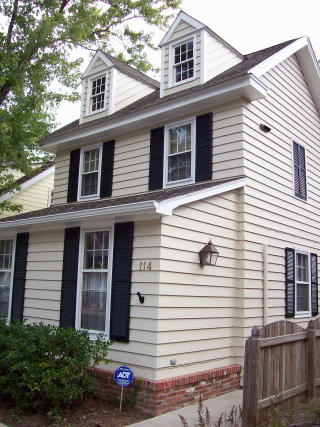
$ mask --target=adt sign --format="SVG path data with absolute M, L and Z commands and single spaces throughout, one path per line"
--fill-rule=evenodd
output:
M 119 386 L 128 386 L 133 380 L 133 373 L 129 367 L 121 366 L 115 371 L 114 378 L 116 382 Z

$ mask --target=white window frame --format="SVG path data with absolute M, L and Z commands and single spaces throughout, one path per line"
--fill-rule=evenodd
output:
M 108 75 L 108 71 L 103 71 L 105 72 L 99 72 L 92 75 L 88 78 L 87 83 L 87 87 L 86 108 L 86 116 L 88 116 L 92 115 L 106 111 L 107 107 L 106 103 L 107 93 Z M 92 111 L 92 101 L 91 103 L 92 95 L 92 82 L 98 78 L 102 78 L 105 77 L 105 92 L 104 107 L 98 110 L 94 111 Z
M 81 148 L 80 157 L 79 173 L 78 184 L 78 195 L 77 200 L 79 201 L 92 200 L 99 199 L 100 197 L 100 188 L 101 178 L 102 156 L 102 144 L 98 144 L 94 145 Z M 96 149 L 99 148 L 99 157 L 98 176 L 97 193 L 93 195 L 83 196 L 81 195 L 83 170 L 83 164 L 84 152 Z
M 190 82 L 196 79 L 196 34 L 190 36 L 188 36 L 182 39 L 180 39 L 169 45 L 169 76 L 168 87 L 174 87 L 185 83 Z M 175 82 L 175 74 L 174 70 L 175 66 L 174 61 L 174 53 L 175 47 L 190 42 L 188 41 L 193 41 L 193 58 L 194 64 L 193 71 L 194 69 L 193 77 L 183 80 L 179 82 Z
M 165 126 L 164 147 L 164 164 L 163 183 L 163 187 L 167 188 L 185 185 L 195 183 L 195 171 L 196 149 L 196 119 L 197 118 L 193 117 L 188 119 L 170 124 Z M 168 179 L 168 167 L 169 145 L 169 130 L 175 127 L 185 125 L 191 123 L 191 177 L 186 179 L 169 182 Z
M 311 317 L 312 315 L 311 310 L 312 312 L 311 290 L 311 278 L 310 251 L 304 249 L 298 248 L 294 248 L 295 264 L 295 291 L 294 289 L 295 295 L 295 318 L 300 318 Z M 297 309 L 297 285 L 298 283 L 302 283 L 308 285 L 308 297 L 309 311 L 300 311 L 300 313 Z M 297 254 L 301 254 L 309 256 L 308 257 L 308 282 L 299 282 L 297 279 Z
M 293 195 L 296 199 L 301 201 L 305 203 L 308 202 L 308 173 L 307 152 L 307 148 L 306 144 L 301 141 L 297 138 L 291 138 L 291 145 L 292 165 L 292 179 L 293 191 Z M 295 195 L 295 180 L 294 159 L 294 142 L 302 146 L 305 150 L 305 157 L 306 177 L 306 200 L 303 199 Z
M 92 272 L 97 270 L 84 270 L 84 256 L 85 234 L 91 232 L 109 231 L 109 243 L 108 266 L 108 270 L 98 270 L 102 272 L 107 272 L 107 292 L 106 311 L 105 330 L 104 332 L 100 331 L 89 330 L 90 338 L 94 340 L 99 334 L 103 334 L 108 341 L 110 338 L 110 326 L 111 304 L 112 271 L 113 263 L 114 227 L 96 227 L 94 228 L 82 229 L 80 236 L 78 270 L 77 296 L 76 299 L 76 319 L 75 321 L 76 329 L 81 330 L 81 320 L 82 298 L 83 274 L 85 272 Z
M 9 297 L 9 301 L 8 314 L 7 321 L 10 321 L 11 317 L 12 296 L 13 288 L 13 277 L 14 273 L 15 257 L 16 240 L 16 236 L 7 236 L 9 237 L 4 237 L 0 239 L 1 240 L 11 240 L 13 241 L 12 250 L 12 259 L 11 270 L 0 270 L 3 271 L 10 271 L 11 273 L 10 286 Z

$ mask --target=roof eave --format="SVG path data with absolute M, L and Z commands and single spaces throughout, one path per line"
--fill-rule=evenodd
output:
M 105 140 L 107 138 L 112 138 L 122 133 L 131 132 L 136 129 L 153 126 L 158 124 L 162 121 L 167 121 L 186 113 L 186 109 L 191 114 L 202 109 L 208 108 L 218 104 L 236 99 L 243 98 L 249 101 L 265 98 L 267 95 L 267 87 L 256 77 L 251 75 L 245 74 L 229 81 L 218 84 L 168 101 L 159 105 L 154 105 L 118 118 L 98 123 L 94 126 L 81 128 L 42 142 L 43 149 L 50 148 L 54 150 L 63 145 L 64 148 L 82 145 Z

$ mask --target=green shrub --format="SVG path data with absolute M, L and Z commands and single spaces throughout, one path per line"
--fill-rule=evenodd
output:
M 71 328 L 66 329 L 48 325 L 42 323 L 30 325 L 25 323 L 15 322 L 8 324 L 1 318 L 0 326 L 0 397 L 8 397 L 12 399 L 17 409 L 22 410 L 28 408 L 34 408 L 40 411 L 51 411 L 56 413 L 64 406 L 72 406 L 83 401 L 87 393 L 92 390 L 93 380 L 93 373 L 89 372 L 90 366 L 95 365 L 102 361 L 106 363 L 111 362 L 107 359 L 108 349 L 111 343 L 104 341 L 102 336 L 98 336 L 95 341 L 90 341 L 88 332 L 84 330 L 78 331 Z

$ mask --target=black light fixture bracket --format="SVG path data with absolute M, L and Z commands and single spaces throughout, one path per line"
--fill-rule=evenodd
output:
M 140 304 L 143 304 L 144 302 L 145 297 L 140 294 L 140 292 L 137 292 L 137 293 L 139 300 Z
M 266 125 L 261 123 L 260 126 L 260 128 L 263 132 L 268 133 L 272 130 L 271 129 L 270 127 Z

